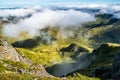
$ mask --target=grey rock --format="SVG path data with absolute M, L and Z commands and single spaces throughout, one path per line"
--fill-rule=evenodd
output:
M 11 45 L 6 42 L 8 41 L 6 41 L 2 39 L 1 38 L 0 42 L 2 42 L 2 46 L 0 46 L 0 58 L 4 60 L 12 60 L 18 62 L 23 62 L 27 64 L 32 64 L 32 61 L 27 58 L 24 57 L 17 52 Z

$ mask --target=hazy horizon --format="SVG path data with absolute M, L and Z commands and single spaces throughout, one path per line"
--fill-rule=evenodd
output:
M 45 1 L 41 0 L 43 1 L 37 0 L 32 1 L 34 0 L 19 0 L 21 1 L 15 0 L 3 0 L 5 1 L 1 0 L 0 0 L 1 4 L 0 2 L 0 7 L 15 7 L 30 6 L 34 6 L 41 5 L 45 6 L 56 5 L 73 5 L 88 4 L 119 4 L 120 2 L 119 0 L 102 0 L 98 1 L 94 0 L 73 0 L 75 1 L 71 0 L 63 0 L 65 1 L 59 0 L 43 0 Z

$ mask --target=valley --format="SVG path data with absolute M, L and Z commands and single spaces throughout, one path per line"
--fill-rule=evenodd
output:
M 113 9 L 113 13 L 107 12 L 101 14 L 102 8 L 88 8 L 62 7 L 58 6 L 53 8 L 47 9 L 36 8 L 32 8 L 20 9 L 28 14 L 12 14 L 14 11 L 8 15 L 0 14 L 0 80 L 15 80 L 19 78 L 19 80 L 112 80 L 110 79 L 116 80 L 120 79 L 119 69 L 120 65 L 119 66 L 120 58 L 119 60 L 120 46 L 120 18 L 115 16 L 116 14 L 120 14 L 119 10 L 117 11 Z M 2 11 L 8 10 L 8 12 L 13 10 L 6 9 Z M 17 13 L 19 9 L 15 9 Z M 114 7 L 115 5 L 111 5 Z M 120 5 L 117 6 L 120 7 Z

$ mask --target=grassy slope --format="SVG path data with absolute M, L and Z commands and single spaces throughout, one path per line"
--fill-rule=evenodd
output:
M 1 59 L 2 64 L 0 64 L 0 80 L 34 80 L 35 78 L 35 76 L 34 75 L 26 74 L 15 73 L 15 70 L 11 70 L 4 66 L 4 64 L 9 64 L 13 66 L 18 68 L 19 69 L 29 69 L 27 65 L 23 63 L 19 62 L 9 61 L 11 60 L 3 61 Z M 52 80 L 100 80 L 97 78 L 90 78 L 86 76 L 84 76 L 80 74 L 76 73 L 78 74 L 75 76 L 70 76 L 63 78 L 51 77 L 49 77 L 43 76 L 36 79 L 40 80 L 49 80 L 47 79 Z
M 23 54 L 30 59 L 35 63 L 39 63 L 43 65 L 50 66 L 52 64 L 56 64 L 56 62 L 59 63 L 57 62 L 61 62 L 61 55 L 58 53 L 60 53 L 59 50 L 60 49 L 64 47 L 66 47 L 70 45 L 70 43 L 72 43 L 71 41 L 67 42 L 62 41 L 61 43 L 61 41 L 57 41 L 58 44 L 55 43 L 54 45 L 44 45 L 38 46 L 32 49 L 16 48 L 17 51 L 21 54 Z M 33 80 L 34 78 L 34 76 L 33 75 L 21 74 L 14 74 L 14 69 L 12 74 L 12 71 L 11 73 L 7 73 L 3 74 L 1 73 L 0 78 L 2 80 L 17 80 L 15 79 L 22 80 Z M 73 77 L 70 76 L 65 79 L 69 80 L 98 80 L 100 79 L 85 77 L 87 76 L 83 76 L 79 74 L 78 76 L 74 77 Z M 17 67 L 18 66 L 20 68 L 25 68 L 25 69 L 29 67 L 25 65 L 25 64 L 11 61 L 7 60 L 9 61 L 4 61 L 4 63 L 7 63 Z M 2 65 L 4 64 L 0 64 L 0 68 L 1 72 L 5 71 L 7 70 L 8 71 L 10 70 L 4 66 Z M 11 38 L 11 39 L 9 38 L 5 38 L 11 43 L 16 41 L 16 39 Z M 37 80 L 48 80 L 48 78 L 49 77 L 41 77 Z M 87 47 L 88 46 L 80 45 L 85 48 L 89 51 L 90 51 L 91 53 L 92 49 Z M 49 78 L 51 80 L 60 80 L 62 79 L 56 78 Z
M 89 68 L 85 70 L 81 70 L 80 72 L 85 75 L 89 75 L 91 71 L 95 70 L 97 66 L 98 67 L 110 67 L 108 66 L 112 65 L 113 59 L 114 59 L 114 55 L 120 50 L 120 44 L 108 43 L 104 45 L 106 45 L 106 47 L 102 47 L 102 46 L 96 49 L 98 53 L 97 52 L 98 56 L 97 56 L 95 61 L 92 65 L 91 64 Z
M 47 47 L 43 46 L 40 46 L 36 48 L 31 51 L 31 50 L 26 49 L 22 48 L 18 48 L 16 49 L 19 53 L 24 55 L 34 62 L 35 63 L 39 63 L 43 65 L 50 66 L 51 64 L 55 64 L 55 62 L 59 62 L 57 63 L 61 62 L 61 57 L 58 53 L 58 51 L 54 50 L 51 49 L 54 47 L 50 46 L 52 47 L 45 46 Z
M 54 43 L 56 44 L 48 45 L 41 45 L 36 47 L 32 49 L 17 48 L 16 49 L 19 53 L 24 55 L 30 59 L 35 63 L 39 63 L 43 65 L 50 66 L 57 63 L 61 63 L 63 59 L 63 55 L 62 57 L 60 50 L 61 48 L 69 46 L 71 44 L 64 44 L 66 43 L 62 44 L 60 44 Z M 78 43 L 78 46 L 80 46 L 84 48 L 90 52 L 94 51 L 93 50 L 93 49 L 88 47 L 84 45 L 82 45 Z
M 0 80 L 34 80 L 35 78 L 33 75 L 21 74 L 7 73 L 9 74 L 0 74 Z M 91 78 L 84 76 L 83 76 L 79 74 L 75 77 L 72 77 L 70 76 L 66 78 L 62 78 L 50 77 L 42 77 L 36 79 L 38 80 L 100 80 L 97 78 Z

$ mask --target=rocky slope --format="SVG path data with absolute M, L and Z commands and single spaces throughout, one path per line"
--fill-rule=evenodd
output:
M 0 47 L 0 58 L 3 62 L 4 66 L 6 66 L 9 70 L 16 69 L 17 74 L 18 73 L 21 73 L 35 75 L 37 77 L 42 76 L 44 76 L 53 77 L 49 74 L 48 74 L 43 66 L 39 64 L 40 65 L 36 64 L 32 64 L 34 63 L 28 58 L 23 55 L 20 55 L 11 45 L 6 42 L 8 41 L 6 41 L 2 39 L 1 38 L 0 43 L 2 43 Z M 19 64 L 18 67 L 16 63 L 16 65 L 12 65 L 17 62 L 22 63 L 22 62 L 26 64 L 24 65 L 27 65 L 29 69 L 28 71 L 28 69 L 26 70 L 22 68 L 21 69 Z
M 32 63 L 29 59 L 24 57 L 24 55 L 22 55 L 18 54 L 16 50 L 9 44 L 8 45 L 7 41 L 6 41 L 2 39 L 0 41 L 2 44 L 0 47 L 0 58 L 4 60 L 9 60 L 7 59 L 12 60 L 18 62 L 23 62 L 27 64 L 32 64 Z

